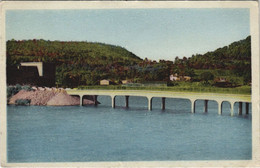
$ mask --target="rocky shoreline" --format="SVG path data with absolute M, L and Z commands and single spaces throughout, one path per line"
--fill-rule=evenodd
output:
M 30 91 L 25 90 L 21 90 L 16 94 L 11 97 L 8 103 L 8 104 L 15 105 L 21 105 L 17 102 L 20 102 L 24 100 L 24 101 L 28 103 L 22 105 L 29 105 L 48 106 L 71 106 L 80 105 L 80 98 L 76 96 L 72 96 L 68 95 L 65 89 L 61 88 L 50 88 L 32 87 L 32 90 Z M 92 96 L 89 96 L 85 99 L 83 99 L 83 105 L 94 105 L 95 103 L 93 98 L 92 100 Z

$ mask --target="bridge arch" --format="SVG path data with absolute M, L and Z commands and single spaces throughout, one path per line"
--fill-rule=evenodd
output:
M 181 109 L 184 113 L 185 110 L 185 112 L 190 111 L 190 103 L 191 103 L 189 99 L 185 98 L 179 98 L 166 96 L 164 97 L 159 97 L 155 96 L 157 97 L 153 97 L 153 106 L 155 103 L 155 108 L 157 105 L 157 109 L 159 106 L 161 110 L 169 109 L 176 110 L 180 111 Z M 182 107 L 187 107 L 185 108 Z M 183 108 L 180 108 L 181 107 Z
M 199 103 L 203 103 L 203 112 L 205 113 L 209 112 L 209 106 L 210 104 L 213 105 L 212 103 L 216 104 L 214 103 L 218 104 L 217 105 L 218 114 L 221 114 L 222 110 L 222 101 L 210 99 L 203 99 L 197 98 L 199 99 L 189 99 L 191 103 L 191 111 L 192 113 L 196 113 L 197 111 L 196 112 L 198 104 Z
M 233 112 L 234 114 L 236 109 L 238 111 L 236 112 L 238 115 L 242 115 L 243 114 L 243 110 L 245 114 L 249 114 L 249 107 L 251 103 L 252 102 L 244 102 L 240 101 L 237 101 L 233 102 Z
M 149 102 L 149 98 L 148 98 L 145 96 L 128 95 L 111 95 L 112 103 L 112 107 L 114 108 L 119 104 L 122 108 L 122 106 L 126 108 L 130 107 L 131 104 L 134 104 L 134 106 L 139 103 L 137 102 L 133 102 L 133 97 L 142 98 L 143 98 Z M 141 106 L 145 106 L 147 105 L 143 105 Z M 119 103 L 116 102 L 120 101 L 119 102 Z M 149 105 L 148 106 L 149 108 Z

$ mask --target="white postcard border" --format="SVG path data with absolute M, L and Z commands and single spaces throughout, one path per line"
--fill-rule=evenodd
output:
M 1 139 L 1 165 L 5 167 L 36 167 L 34 166 L 49 167 L 53 166 L 58 167 L 78 166 L 76 167 L 131 167 L 173 167 L 210 166 L 246 167 L 260 166 L 260 144 L 259 146 L 260 132 L 259 130 L 260 126 L 259 121 L 260 117 L 259 112 L 259 94 L 260 96 L 259 83 L 260 79 L 259 74 L 259 33 L 258 2 L 254 1 L 140 1 L 87 1 L 84 2 L 80 1 L 65 1 L 61 2 L 49 1 L 39 1 L 35 2 L 31 1 L 6 1 L 1 3 L 1 33 L 0 37 L 1 41 L 0 60 L 1 85 L 0 92 L 0 103 Z M 237 161 L 231 160 L 205 161 L 152 161 L 130 162 L 61 162 L 57 163 L 53 162 L 43 163 L 7 163 L 7 131 L 6 108 L 6 50 L 5 27 L 5 12 L 8 10 L 32 10 L 45 9 L 47 10 L 54 9 L 119 9 L 134 8 L 250 8 L 250 29 L 252 45 L 252 160 L 241 160 Z

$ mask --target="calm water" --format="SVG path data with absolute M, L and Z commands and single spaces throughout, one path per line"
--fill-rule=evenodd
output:
M 217 113 L 217 103 L 209 100 L 209 111 L 207 114 L 203 113 L 203 102 L 199 100 L 196 104 L 196 114 L 190 114 L 190 103 L 188 100 L 174 99 L 166 99 L 166 111 L 160 110 L 161 103 L 161 99 L 157 98 L 153 99 L 153 111 L 147 111 L 147 101 L 145 98 L 129 97 L 129 109 L 124 109 L 124 97 L 116 97 L 116 109 L 111 109 L 111 99 L 105 96 L 97 98 L 102 103 L 97 107 L 92 106 L 84 107 L 76 106 L 72 107 L 14 106 L 8 106 L 7 116 L 8 122 L 8 162 L 67 162 L 102 161 L 147 161 L 158 160 L 162 161 L 173 160 L 238 160 L 251 159 L 252 146 L 251 141 L 251 104 L 250 106 L 250 115 L 237 116 L 237 112 L 238 104 L 235 105 L 235 117 L 229 117 L 229 104 L 224 102 L 223 109 L 223 115 L 219 116 Z

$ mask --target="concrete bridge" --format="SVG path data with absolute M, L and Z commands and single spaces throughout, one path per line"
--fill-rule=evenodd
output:
M 204 93 L 182 92 L 160 91 L 137 90 L 76 90 L 72 89 L 70 90 L 66 90 L 69 95 L 79 96 L 80 98 L 80 105 L 82 105 L 83 97 L 83 96 L 88 95 L 93 95 L 95 100 L 93 101 L 97 102 L 97 96 L 110 96 L 112 101 L 112 106 L 114 109 L 116 105 L 115 98 L 117 96 L 125 96 L 125 106 L 128 107 L 129 105 L 129 96 L 135 96 L 146 97 L 148 100 L 148 110 L 152 110 L 152 99 L 156 97 L 158 97 L 162 99 L 162 108 L 164 111 L 165 107 L 165 100 L 166 98 L 170 98 L 187 99 L 191 101 L 191 113 L 195 113 L 196 101 L 199 100 L 204 100 L 204 112 L 208 112 L 208 101 L 211 100 L 216 101 L 218 104 L 218 114 L 222 114 L 222 106 L 223 102 L 229 102 L 230 104 L 230 108 L 231 116 L 235 115 L 234 114 L 234 105 L 237 101 L 239 103 L 238 114 L 242 116 L 242 107 L 244 102 L 246 106 L 246 114 L 250 113 L 249 112 L 249 104 L 251 101 L 251 95 L 233 94 L 210 93 Z

